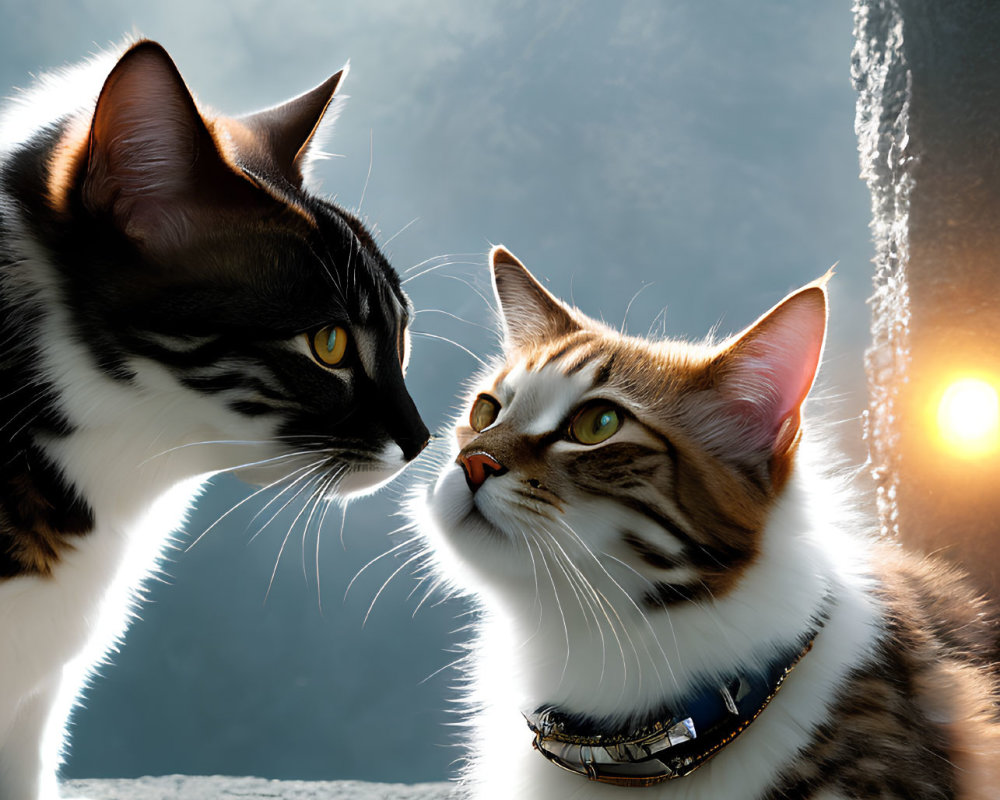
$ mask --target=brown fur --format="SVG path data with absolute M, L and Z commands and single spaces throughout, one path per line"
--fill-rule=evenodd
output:
M 913 800 L 984 800 L 997 797 L 1000 790 L 1000 723 L 997 712 L 997 688 L 985 667 L 995 631 L 981 601 L 954 570 L 940 562 L 918 561 L 886 546 L 877 559 L 881 570 L 878 593 L 887 610 L 887 626 L 874 661 L 857 669 L 841 689 L 830 718 L 766 800 L 805 800 L 824 790 L 858 798 L 903 797 Z
M 35 451 L 24 451 L 7 463 L 0 477 L 0 578 L 16 575 L 34 575 L 49 576 L 62 556 L 71 549 L 75 538 L 88 532 L 94 527 L 91 511 L 62 481 L 43 457 Z
M 646 600 L 653 607 L 705 596 L 723 597 L 737 586 L 744 570 L 756 559 L 761 532 L 770 507 L 784 481 L 794 455 L 794 447 L 774 459 L 774 464 L 756 470 L 709 453 L 696 441 L 706 392 L 712 391 L 724 361 L 725 349 L 652 343 L 622 335 L 579 314 L 560 316 L 558 331 L 572 330 L 523 340 L 520 346 L 510 351 L 490 390 L 497 395 L 515 363 L 530 371 L 554 369 L 570 375 L 586 367 L 594 371 L 594 386 L 603 388 L 605 396 L 633 413 L 631 424 L 645 427 L 651 446 L 644 450 L 611 443 L 560 463 L 550 463 L 548 449 L 565 431 L 527 438 L 501 423 L 478 435 L 470 427 L 460 426 L 456 434 L 464 453 L 486 451 L 507 468 L 538 485 L 524 489 L 542 502 L 558 507 L 577 490 L 611 497 L 667 527 L 688 544 L 683 563 L 696 569 L 698 577 L 689 585 L 661 584 Z M 657 543 L 638 541 L 634 535 L 623 531 L 623 539 L 649 567 L 657 567 Z M 768 467 L 780 473 L 778 482 L 768 478 Z M 667 569 L 661 554 L 658 564 Z

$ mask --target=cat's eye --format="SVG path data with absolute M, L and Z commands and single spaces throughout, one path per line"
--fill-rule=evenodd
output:
M 595 445 L 607 440 L 619 430 L 623 421 L 623 415 L 614 405 L 601 401 L 597 401 L 583 406 L 574 416 L 569 427 L 569 435 L 572 440 L 585 445 Z
M 345 328 L 333 325 L 329 325 L 311 333 L 306 334 L 313 355 L 321 364 L 332 367 L 340 366 L 344 360 L 347 353 L 349 341 L 349 336 Z
M 499 415 L 500 409 L 500 403 L 488 394 L 480 394 L 476 399 L 472 407 L 470 414 L 469 423 L 473 430 L 477 432 L 481 432 L 494 423 Z

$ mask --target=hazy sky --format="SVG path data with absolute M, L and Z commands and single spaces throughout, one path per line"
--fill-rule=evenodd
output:
M 723 333 L 743 327 L 788 292 L 838 264 L 823 394 L 834 401 L 825 408 L 849 443 L 857 439 L 870 274 L 869 199 L 858 173 L 849 67 L 852 22 L 849 1 L 687 0 L 624 3 L 424 2 L 369 0 L 365 3 L 178 0 L 154 5 L 129 0 L 1 1 L 0 72 L 5 87 L 26 86 L 32 73 L 75 61 L 135 30 L 164 43 L 203 103 L 232 114 L 264 107 L 314 86 L 350 59 L 347 103 L 327 148 L 341 156 L 318 165 L 323 190 L 368 219 L 400 272 L 434 257 L 445 266 L 406 283 L 419 313 L 414 328 L 484 352 L 495 346 L 487 304 L 485 255 L 490 243 L 505 243 L 558 294 L 619 325 L 630 303 L 626 328 L 699 338 L 718 322 Z M 320 538 L 321 611 L 314 572 L 316 537 L 294 529 L 265 604 L 271 572 L 293 514 L 280 517 L 250 542 L 271 511 L 250 522 L 267 500 L 253 501 L 225 519 L 189 552 L 174 552 L 164 584 L 156 584 L 121 653 L 95 684 L 77 720 L 67 773 L 76 776 L 123 776 L 179 772 L 406 781 L 442 779 L 457 756 L 447 708 L 463 607 L 430 601 L 412 616 L 421 594 L 405 569 L 392 580 L 362 628 L 366 608 L 400 562 L 389 556 L 371 566 L 343 600 L 348 582 L 367 561 L 389 548 L 401 486 L 349 509 L 341 537 L 341 520 L 329 518 Z M 475 361 L 450 343 L 417 336 L 410 371 L 412 391 L 431 428 L 441 424 Z M 243 495 L 242 487 L 230 480 L 210 490 L 191 521 L 184 547 Z

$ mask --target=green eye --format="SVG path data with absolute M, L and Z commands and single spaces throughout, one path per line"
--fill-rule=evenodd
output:
M 475 401 L 470 414 L 469 423 L 475 432 L 481 432 L 495 422 L 500 412 L 500 404 L 492 397 L 486 394 L 480 394 Z
M 330 325 L 322 328 L 312 333 L 305 334 L 310 344 L 311 350 L 315 358 L 323 365 L 335 367 L 341 364 L 345 357 L 349 341 L 349 335 L 343 327 Z
M 623 421 L 622 413 L 614 406 L 606 402 L 599 401 L 583 406 L 576 414 L 570 424 L 569 433 L 572 440 L 585 445 L 595 445 L 607 440 L 619 430 Z

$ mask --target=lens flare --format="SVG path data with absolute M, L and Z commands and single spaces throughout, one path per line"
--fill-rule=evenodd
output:
M 963 458 L 980 458 L 995 453 L 1000 447 L 1000 397 L 995 387 L 988 381 L 981 378 L 968 377 L 953 381 L 945 390 L 937 407 L 937 426 L 942 442 L 954 454 Z

